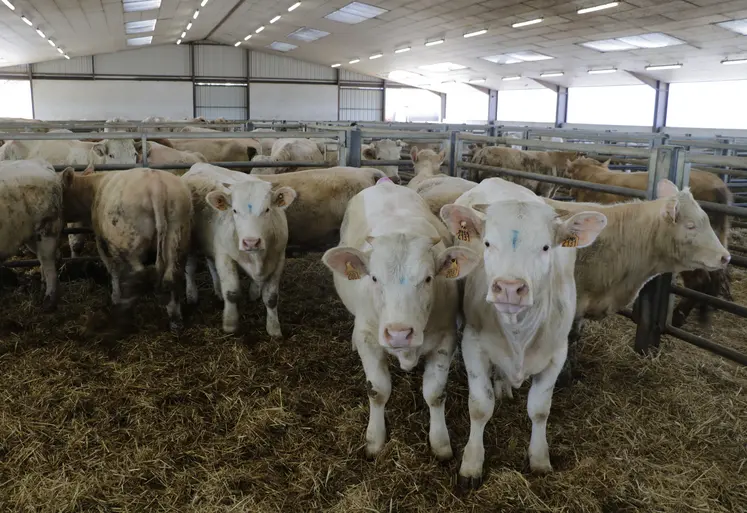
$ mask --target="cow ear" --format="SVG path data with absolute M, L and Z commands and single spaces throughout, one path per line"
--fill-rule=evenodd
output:
M 592 244 L 600 233 L 607 226 L 607 219 L 605 215 L 599 212 L 585 211 L 573 215 L 559 223 L 556 232 L 556 244 L 562 247 L 579 248 L 587 247 Z
M 61 181 L 63 188 L 68 188 L 72 186 L 75 179 L 75 172 L 73 167 L 68 167 L 62 171 L 61 176 Z
M 349 280 L 358 280 L 368 273 L 368 259 L 363 253 L 354 248 L 340 247 L 329 249 L 322 257 L 322 262 L 332 271 L 346 277 Z
M 410 152 L 411 158 L 413 162 L 417 162 L 418 160 L 418 150 L 417 146 L 413 146 Z
M 404 143 L 402 140 L 398 139 L 397 141 L 396 139 L 396 145 L 401 148 L 406 145 Z
M 470 242 L 473 238 L 478 239 L 482 238 L 484 227 L 484 222 L 473 210 L 468 207 L 453 204 L 443 205 L 440 212 L 441 218 L 446 225 L 452 235 L 456 236 L 459 241 Z
M 219 211 L 226 211 L 231 207 L 231 203 L 230 194 L 227 194 L 221 191 L 212 191 L 206 195 L 206 200 L 209 205 L 215 209 Z
M 273 191 L 273 206 L 284 209 L 291 205 L 296 198 L 297 194 L 295 190 L 291 188 L 286 186 Z
M 679 212 L 679 201 L 676 196 L 668 197 L 666 203 L 662 206 L 661 211 L 661 215 L 670 222 L 675 223 Z
M 436 265 L 437 275 L 450 279 L 456 279 L 464 277 L 474 270 L 480 262 L 480 256 L 469 248 L 452 246 L 446 249 L 437 258 Z
M 663 179 L 658 182 L 657 187 L 657 198 L 663 198 L 667 197 L 674 196 L 679 192 L 677 187 L 674 183 L 667 179 Z
M 93 148 L 94 153 L 98 156 L 101 157 L 105 157 L 107 152 L 107 150 L 106 143 L 100 142 L 101 143 L 96 143 Z
M 363 150 L 362 155 L 363 156 L 365 160 L 376 160 L 377 154 L 376 150 L 373 146 L 369 146 Z
M 611 159 L 608 159 L 601 164 L 601 165 L 606 168 L 608 168 L 611 162 Z
M 439 160 L 443 163 L 446 157 L 446 153 L 445 150 L 441 150 L 438 154 Z
M 90 163 L 82 173 L 82 176 L 87 176 L 94 173 L 95 169 L 94 165 Z

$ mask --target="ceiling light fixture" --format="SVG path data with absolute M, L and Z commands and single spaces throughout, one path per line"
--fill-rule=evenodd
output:
M 468 80 L 468 83 L 472 84 L 485 83 L 487 79 L 483 78 L 479 78 L 477 79 Z
M 747 58 L 741 58 L 739 59 L 725 59 L 721 61 L 722 66 L 723 65 L 732 65 L 747 64 Z
M 22 15 L 21 18 L 24 22 L 25 23 L 30 26 L 33 26 L 33 24 L 29 19 Z
M 161 4 L 161 0 L 123 0 L 123 11 L 126 13 L 138 12 L 154 10 L 159 8 Z
M 425 43 L 425 46 L 428 47 L 438 45 L 444 43 L 445 40 L 443 39 L 436 39 L 438 40 L 429 41 Z
M 669 64 L 665 65 L 649 65 L 645 67 L 645 70 L 652 71 L 678 69 L 682 67 L 682 64 Z
M 15 6 L 8 0 L 2 0 L 2 3 L 6 5 L 7 7 L 13 11 L 15 10 Z
M 182 38 L 182 39 L 186 37 L 186 31 L 185 31 L 183 32 L 182 33 L 180 37 Z
M 70 57 L 66 54 L 64 54 L 64 58 L 68 60 L 70 60 Z
M 522 22 L 519 22 L 512 24 L 512 28 L 520 28 L 522 27 L 540 23 L 543 21 L 543 18 L 538 18 L 536 19 L 530 20 Z
M 505 81 L 514 81 L 519 80 L 523 77 L 519 76 L 511 76 L 507 77 L 503 77 L 502 80 Z
M 292 12 L 293 11 L 301 5 L 301 2 L 297 2 L 288 8 L 288 12 Z
M 57 50 L 59 53 L 64 55 L 64 51 L 62 50 L 63 49 L 58 47 Z
M 330 33 L 325 31 L 320 30 L 306 27 L 302 27 L 288 35 L 289 38 L 291 38 L 307 42 L 311 42 L 315 41 L 319 39 L 330 35 Z
M 377 59 L 383 57 L 383 54 L 381 53 L 376 53 L 378 54 L 371 55 L 369 58 L 369 60 L 372 60 Z
M 192 22 L 189 22 L 187 26 L 186 25 L 186 29 L 187 31 L 191 29 L 192 25 L 193 25 Z
M 199 15 L 200 11 L 198 10 L 197 9 L 193 15 L 193 19 L 197 19 Z
M 255 30 L 255 34 L 256 32 L 257 34 L 261 32 L 265 29 L 265 26 L 261 26 Z
M 234 46 L 237 47 L 241 45 L 241 41 L 239 41 L 235 43 Z
M 349 24 L 357 24 L 376 17 L 390 11 L 375 6 L 360 2 L 354 1 L 335 11 L 325 16 L 325 18 L 334 21 Z
M 202 0 L 201 4 L 200 5 L 201 7 L 205 7 L 205 6 L 208 2 L 210 0 Z
M 337 68 L 341 66 L 341 64 L 340 63 L 336 63 L 331 65 L 332 68 Z
M 244 39 L 244 41 L 247 41 L 252 38 L 252 37 L 251 33 L 250 35 L 247 35 Z
M 281 15 L 277 15 L 270 20 L 270 24 L 274 24 L 276 22 L 281 19 Z
M 176 42 L 177 45 L 180 45 L 182 41 L 182 39 L 178 39 Z
M 274 42 L 266 46 L 266 47 L 277 51 L 286 52 L 290 51 L 294 49 L 299 48 L 297 46 L 289 43 L 283 42 L 274 41 Z
M 614 73 L 618 70 L 615 68 L 606 68 L 602 69 L 592 69 L 587 71 L 588 74 L 605 74 Z
M 56 44 L 52 41 L 54 40 L 48 39 L 48 41 L 47 41 L 50 46 L 55 47 L 56 47 Z
M 541 72 L 540 77 L 546 78 L 563 76 L 565 72 L 559 71 L 561 72 L 548 72 L 542 73 Z
M 480 30 L 474 31 L 472 32 L 466 33 L 462 36 L 465 38 L 469 38 L 481 35 L 487 33 L 487 29 L 482 29 Z
M 355 64 L 361 61 L 359 60 L 361 59 L 355 58 L 357 59 L 354 59 L 350 61 L 349 60 L 349 64 Z
M 411 47 L 406 47 L 398 49 L 397 49 L 393 52 L 396 54 L 404 53 L 410 51 L 411 49 Z
M 617 7 L 619 4 L 619 2 L 613 2 L 609 3 L 596 6 L 585 8 L 579 9 L 576 14 L 584 14 L 598 11 L 610 8 Z
M 45 39 L 46 39 L 46 35 L 40 30 L 42 29 L 36 29 L 37 34 L 41 37 Z

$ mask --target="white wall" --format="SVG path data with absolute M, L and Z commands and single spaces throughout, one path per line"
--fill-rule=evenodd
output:
M 497 117 L 498 121 L 517 122 L 554 123 L 556 114 L 557 93 L 545 88 L 540 89 L 499 90 L 498 95 Z
M 313 121 L 337 120 L 338 115 L 338 89 L 336 85 L 279 84 L 275 83 L 250 83 L 250 119 L 278 119 Z
M 5 117 L 22 118 L 29 119 L 33 118 L 32 104 L 31 99 L 30 84 L 28 80 L 0 80 L 0 118 Z
M 174 119 L 180 119 L 192 116 L 193 102 L 193 87 L 191 82 L 131 81 L 107 80 L 103 81 L 81 80 L 42 80 L 33 80 L 33 94 L 36 118 L 47 120 L 102 120 L 114 117 L 124 117 L 128 119 L 142 119 L 154 115 L 164 116 Z

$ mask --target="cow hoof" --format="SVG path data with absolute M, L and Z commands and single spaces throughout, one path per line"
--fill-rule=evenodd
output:
M 278 327 L 273 327 L 267 326 L 267 331 L 268 335 L 272 338 L 282 339 L 283 335 L 281 329 Z
M 182 333 L 184 329 L 184 325 L 182 321 L 183 320 L 172 320 L 169 324 L 170 331 L 173 335 L 178 336 Z
M 460 474 L 458 477 L 458 484 L 459 488 L 466 491 L 469 490 L 475 490 L 479 488 L 482 484 L 483 480 L 482 476 L 464 476 Z
M 238 324 L 228 324 L 224 323 L 223 328 L 223 329 L 225 333 L 234 334 L 238 331 Z
M 377 443 L 367 442 L 365 448 L 365 455 L 367 459 L 372 460 L 376 458 L 380 454 L 383 449 L 384 445 L 383 443 Z
M 50 313 L 56 310 L 57 304 L 56 299 L 50 296 L 45 296 L 41 306 L 43 313 Z
M 445 462 L 451 460 L 453 457 L 453 452 L 450 444 L 437 448 L 435 447 L 430 447 L 435 458 L 440 462 Z
M 549 459 L 542 460 L 538 461 L 534 461 L 529 457 L 529 467 L 531 472 L 535 474 L 547 474 L 553 472 L 553 469 Z

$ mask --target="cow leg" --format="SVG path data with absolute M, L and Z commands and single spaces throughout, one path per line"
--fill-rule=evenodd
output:
M 180 272 L 174 272 L 171 282 L 165 280 L 164 285 L 168 290 L 170 294 L 169 301 L 166 306 L 170 326 L 171 333 L 177 334 L 181 332 L 184 326 L 183 321 L 181 306 L 185 293 L 185 274 Z
M 530 467 L 533 472 L 551 472 L 552 468 L 549 456 L 549 449 L 546 436 L 547 421 L 550 411 L 554 386 L 566 359 L 567 352 L 564 347 L 554 355 L 549 366 L 532 378 L 532 383 L 528 395 L 528 413 L 532 423 L 532 430 L 528 454 Z
M 462 344 L 462 352 L 468 376 L 469 395 L 470 431 L 468 442 L 464 450 L 463 457 L 459 473 L 459 483 L 462 488 L 476 488 L 481 485 L 485 452 L 483 440 L 484 430 L 494 411 L 495 399 L 493 386 L 490 381 L 490 363 L 488 357 L 479 349 L 479 339 L 467 329 Z
M 369 399 L 370 414 L 366 434 L 366 443 L 365 452 L 367 457 L 371 458 L 376 456 L 383 449 L 386 439 L 385 412 L 385 406 L 390 396 L 391 390 L 391 380 L 386 355 L 377 342 L 375 337 L 367 328 L 364 321 L 359 321 L 357 317 L 353 333 L 353 342 L 361 359 L 367 381 L 367 391 Z
M 279 284 L 283 269 L 284 269 L 285 257 L 281 256 L 277 266 L 267 282 L 261 286 L 261 291 L 263 302 L 266 308 L 266 328 L 267 332 L 271 337 L 278 338 L 282 338 L 282 332 L 278 315 Z
M 249 300 L 252 302 L 257 301 L 262 295 L 262 288 L 258 282 L 252 279 L 250 284 L 249 293 Z
M 196 257 L 194 255 L 190 254 L 187 259 L 185 268 L 186 288 L 186 295 L 187 303 L 194 305 L 198 303 L 199 299 L 199 294 L 195 276 L 196 275 L 197 261 Z
M 445 418 L 445 410 L 446 388 L 450 364 L 453 356 L 455 341 L 453 334 L 448 334 L 443 337 L 441 344 L 427 356 L 423 378 L 423 396 L 430 409 L 430 421 L 429 440 L 432 452 L 439 460 L 444 461 L 452 458 L 453 454 Z
M 42 305 L 42 310 L 46 312 L 51 312 L 56 308 L 58 297 L 58 280 L 56 260 L 56 254 L 58 242 L 58 238 L 46 235 L 39 234 L 37 241 L 29 245 L 36 255 L 40 263 L 41 272 L 45 285 L 45 293 Z
M 108 245 L 99 238 L 96 238 L 96 243 L 99 255 L 107 270 L 111 277 L 112 292 L 111 297 L 111 301 L 113 305 L 120 305 L 122 296 L 121 293 L 121 270 L 118 265 L 116 267 L 112 256 L 109 252 Z
M 564 388 L 570 386 L 573 380 L 573 367 L 577 366 L 578 348 L 578 343 L 582 335 L 583 328 L 585 324 L 585 319 L 582 318 L 578 319 L 574 319 L 571 329 L 568 336 L 568 354 L 556 383 L 557 388 Z
M 214 259 L 207 258 L 206 260 L 208 269 L 211 276 L 212 281 L 215 293 L 217 297 L 222 299 L 221 283 L 216 267 Z
M 217 284 L 214 280 L 214 286 L 219 290 L 223 291 L 224 308 L 223 317 L 223 330 L 228 333 L 234 333 L 238 330 L 239 324 L 239 316 L 237 304 L 240 296 L 240 283 L 238 273 L 234 262 L 226 255 L 219 255 L 215 262 L 217 277 Z

